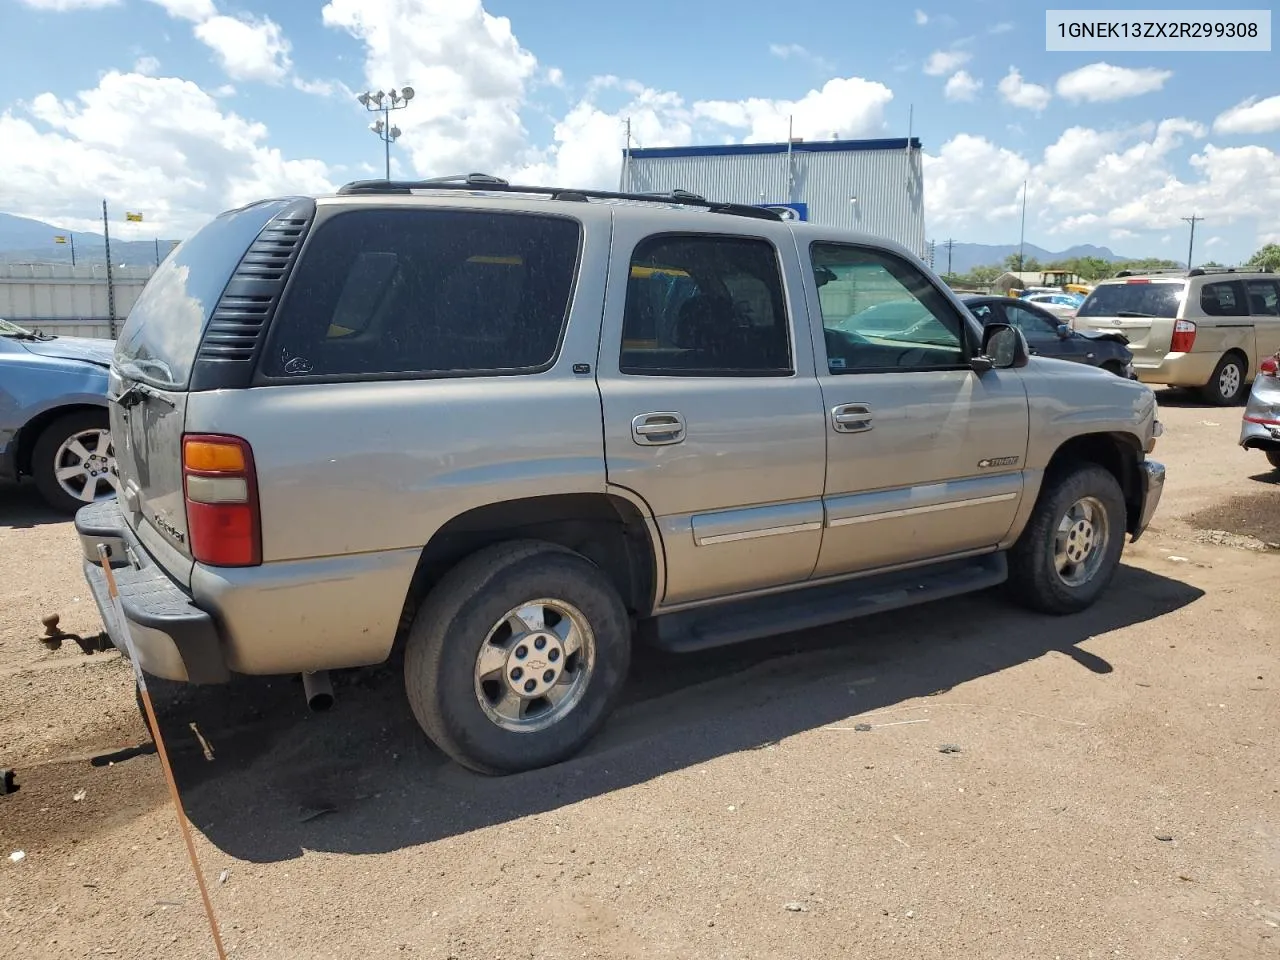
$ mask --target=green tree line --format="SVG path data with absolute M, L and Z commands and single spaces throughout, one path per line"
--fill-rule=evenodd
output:
M 1182 265 L 1176 261 L 1158 258 L 1144 258 L 1110 262 L 1098 257 L 1086 257 L 1059 259 L 1043 263 L 1033 257 L 1027 257 L 1022 261 L 1018 254 L 1011 254 L 1005 258 L 1002 264 L 978 266 L 966 274 L 951 274 L 943 277 L 947 283 L 954 286 L 983 286 L 991 284 L 1004 272 L 1064 271 L 1075 274 L 1087 282 L 1094 282 L 1114 276 L 1120 271 L 1179 269 Z M 1280 272 L 1280 244 L 1269 243 L 1255 252 L 1245 265 L 1267 268 Z M 1222 266 L 1214 260 L 1201 264 L 1206 267 Z

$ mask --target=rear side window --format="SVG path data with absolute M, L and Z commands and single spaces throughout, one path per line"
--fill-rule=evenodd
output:
M 1250 313 L 1255 316 L 1280 316 L 1280 286 L 1275 281 L 1265 280 L 1250 280 L 1246 284 L 1250 307 Z
M 571 219 L 536 215 L 425 209 L 358 209 L 336 214 L 317 229 L 302 255 L 273 326 L 261 371 L 271 378 L 490 374 L 538 371 L 553 363 L 567 318 L 580 247 L 581 226 Z
M 1077 311 L 1077 317 L 1125 317 L 1176 318 L 1187 284 L 1183 281 L 1131 281 L 1123 283 L 1110 283 L 1097 286 Z
M 788 316 L 776 250 L 770 242 L 761 239 L 710 235 L 659 235 L 640 242 L 633 253 L 626 297 L 620 371 L 625 374 L 679 376 L 783 376 L 792 373 Z
M 206 325 L 223 292 L 246 251 L 269 221 L 293 204 L 290 200 L 267 201 L 226 213 L 214 219 L 173 250 L 154 273 L 131 310 L 118 339 L 114 356 L 116 367 L 125 376 L 168 389 L 185 389 Z
M 1235 280 L 1226 282 L 1208 283 L 1203 286 L 1200 296 L 1200 306 L 1206 316 L 1248 316 L 1249 312 L 1242 285 Z

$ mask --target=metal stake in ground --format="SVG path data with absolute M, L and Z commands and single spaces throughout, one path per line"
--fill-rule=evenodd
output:
M 152 701 L 124 614 L 113 571 L 110 565 L 108 548 L 100 543 L 97 549 L 118 626 L 122 634 L 135 675 L 144 708 L 179 822 L 180 828 L 209 923 L 219 960 L 227 959 L 207 889 L 201 872 L 188 821 L 181 800 Z

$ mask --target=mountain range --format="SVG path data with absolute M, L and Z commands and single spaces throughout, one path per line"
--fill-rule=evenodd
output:
M 105 245 L 102 233 L 71 231 L 37 220 L 0 213 L 0 262 L 19 262 L 72 263 L 72 243 L 56 243 L 54 238 L 61 235 L 74 242 L 76 263 L 105 263 Z M 171 249 L 174 241 L 166 240 L 125 241 L 113 237 L 111 243 L 112 262 L 118 265 L 141 265 L 154 264 Z
M 1015 244 L 999 244 L 995 245 L 954 242 L 950 252 L 950 271 L 959 274 L 965 274 L 980 266 L 993 266 L 1002 267 L 1006 257 L 1019 254 L 1019 246 Z M 1042 264 L 1075 258 L 1094 257 L 1110 262 L 1118 262 L 1135 258 L 1117 255 L 1108 248 L 1086 244 L 1073 246 L 1058 252 L 1049 251 L 1033 244 L 1026 243 L 1024 253 L 1027 260 L 1035 259 Z M 948 273 L 948 250 L 944 241 L 935 241 L 933 267 L 939 273 Z

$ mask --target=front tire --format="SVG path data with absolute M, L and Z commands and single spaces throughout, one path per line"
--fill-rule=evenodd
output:
M 1246 381 L 1246 361 L 1237 353 L 1228 353 L 1219 361 L 1208 383 L 1200 391 L 1203 398 L 1208 402 L 1216 406 L 1232 406 L 1238 404 L 1244 396 L 1247 388 Z
M 116 461 L 111 441 L 108 413 L 104 410 L 83 410 L 59 417 L 47 426 L 36 440 L 32 454 L 31 473 L 41 496 L 54 509 L 63 514 L 73 514 L 85 505 L 116 496 L 118 483 Z
M 409 631 L 404 664 L 406 690 L 413 713 L 428 737 L 452 759 L 479 773 L 504 775 L 558 763 L 577 753 L 603 725 L 622 691 L 630 663 L 631 628 L 625 605 L 607 576 L 586 558 L 565 548 L 539 541 L 515 541 L 488 547 L 465 559 L 439 582 L 420 608 Z
M 1035 611 L 1055 615 L 1076 613 L 1092 605 L 1110 582 L 1120 561 L 1126 525 L 1126 509 L 1122 491 L 1113 475 L 1101 467 L 1086 462 L 1048 477 L 1026 527 L 1010 552 L 1009 588 L 1015 601 Z
M 1280 451 L 1270 450 L 1265 452 L 1267 460 L 1274 470 L 1280 470 Z

